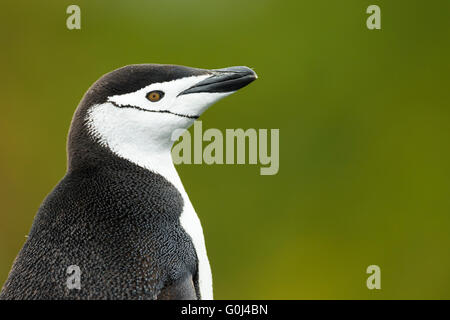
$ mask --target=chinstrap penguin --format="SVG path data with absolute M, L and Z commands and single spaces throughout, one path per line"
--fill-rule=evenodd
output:
M 84 95 L 73 117 L 68 137 L 68 168 L 66 174 L 42 203 L 36 215 L 28 237 L 16 260 L 0 294 L 0 299 L 213 299 L 212 278 L 201 225 L 171 159 L 171 149 L 175 130 L 188 128 L 211 104 L 256 80 L 256 74 L 248 67 L 234 67 L 210 70 L 171 65 L 141 64 L 127 66 L 108 73 L 95 82 Z M 67 268 L 73 264 L 80 268 L 81 289 L 70 289 L 66 284 Z

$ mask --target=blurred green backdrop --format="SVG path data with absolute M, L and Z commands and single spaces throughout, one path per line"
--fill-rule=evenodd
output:
M 0 140 L 0 285 L 4 282 L 14 258 L 22 246 L 40 202 L 64 174 L 66 136 L 73 112 L 86 89 L 101 75 L 124 65 L 136 63 L 166 63 L 208 68 L 247 65 L 255 69 L 260 78 L 249 87 L 213 106 L 202 118 L 204 128 L 280 128 L 280 172 L 274 176 L 259 176 L 259 165 L 179 165 L 178 169 L 203 225 L 214 277 L 215 297 L 219 299 L 333 299 L 450 298 L 450 154 L 449 149 L 450 121 L 450 1 L 363 0 L 341 1 L 282 1 L 278 0 L 232 1 L 171 0 L 167 1 L 9 1 L 2 1 L 1 17 Z M 81 6 L 82 30 L 66 29 L 66 9 L 71 3 Z M 366 29 L 366 9 L 371 3 L 381 6 L 382 30 Z M 372 264 L 381 266 L 381 290 L 367 290 L 365 269 Z

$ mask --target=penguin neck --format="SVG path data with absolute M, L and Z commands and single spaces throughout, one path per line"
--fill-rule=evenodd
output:
M 91 108 L 87 114 L 84 123 L 84 130 L 90 136 L 90 140 L 113 153 L 114 155 L 132 162 L 132 163 L 162 176 L 176 187 L 184 197 L 185 192 L 178 174 L 172 161 L 171 150 L 174 142 L 172 139 L 173 128 L 186 128 L 194 120 L 175 117 L 174 116 L 160 113 L 150 113 L 127 109 L 119 109 L 108 103 L 104 103 Z
M 159 174 L 176 187 L 180 192 L 184 198 L 187 196 L 180 178 L 173 162 L 171 152 L 172 142 L 162 143 L 158 143 L 154 141 L 149 137 L 136 137 L 136 132 L 132 140 L 126 140 L 122 143 L 115 141 L 107 141 L 105 146 L 116 156 L 127 160 L 136 165 L 156 174 Z
M 148 147 L 136 145 L 130 145 L 119 150 L 112 150 L 115 154 L 133 163 L 154 173 L 161 175 L 178 189 L 184 198 L 186 194 L 183 185 L 176 169 L 173 163 L 171 153 L 171 145 L 159 146 Z

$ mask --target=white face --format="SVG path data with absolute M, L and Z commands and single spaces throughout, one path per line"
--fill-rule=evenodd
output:
M 209 75 L 187 77 L 171 81 L 159 83 L 155 83 L 134 92 L 109 97 L 108 100 L 118 105 L 123 106 L 129 105 L 149 111 L 169 111 L 172 113 L 192 117 L 197 117 L 203 113 L 207 107 L 225 95 L 223 94 L 214 94 L 209 93 L 178 95 L 185 90 L 193 86 L 197 83 L 211 76 Z M 148 100 L 147 93 L 158 91 L 163 93 L 163 97 L 157 101 Z
M 155 156 L 164 151 L 169 151 L 173 143 L 173 133 L 190 127 L 198 116 L 202 114 L 211 104 L 234 92 L 218 93 L 211 93 L 205 92 L 197 93 L 179 94 L 199 82 L 211 76 L 209 75 L 203 75 L 183 78 L 171 81 L 152 84 L 136 91 L 120 95 L 110 96 L 105 103 L 92 106 L 88 112 L 87 125 L 91 134 L 99 139 L 100 143 L 106 146 L 118 155 L 128 158 Z M 148 93 L 158 91 L 163 92 L 162 98 L 157 101 L 151 101 L 148 97 Z

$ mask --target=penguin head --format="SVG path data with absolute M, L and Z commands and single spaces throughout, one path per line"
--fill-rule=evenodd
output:
M 103 76 L 92 85 L 86 93 L 79 105 L 73 119 L 69 136 L 69 159 L 71 150 L 77 150 L 76 145 L 84 142 L 80 139 L 90 138 L 119 154 L 123 153 L 153 151 L 170 149 L 175 137 L 173 132 L 181 132 L 177 129 L 187 129 L 207 108 L 220 99 L 227 96 L 254 81 L 257 77 L 254 71 L 246 67 L 233 67 L 211 70 L 172 65 L 142 64 L 122 67 Z

